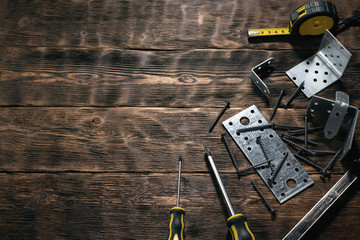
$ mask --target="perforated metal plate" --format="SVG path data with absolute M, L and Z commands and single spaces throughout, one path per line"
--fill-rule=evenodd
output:
M 275 60 L 273 58 L 269 58 L 256 66 L 253 68 L 251 70 L 250 78 L 259 89 L 265 94 L 270 94 L 270 92 L 268 88 L 261 78 L 260 79 L 260 74 L 266 70 L 270 70 L 269 69 L 270 64 Z
M 343 158 L 351 148 L 355 131 L 357 121 L 358 117 L 358 109 L 350 105 L 346 106 L 346 113 L 344 114 L 341 110 L 337 110 L 337 106 L 336 101 L 329 100 L 315 95 L 311 100 L 307 108 L 307 113 L 315 116 L 319 115 L 323 118 L 329 118 L 333 114 L 337 117 L 342 118 L 340 125 L 343 127 L 347 127 L 347 132 L 344 143 L 342 152 L 340 158 Z M 326 131 L 324 134 L 327 135 Z M 318 120 L 314 119 L 316 121 L 318 122 Z
M 326 30 L 319 48 L 318 52 L 309 58 L 287 71 L 286 73 L 293 82 L 298 86 L 305 80 L 305 84 L 301 91 L 306 95 L 307 99 L 321 91 L 339 79 L 340 79 L 351 57 L 351 53 L 327 30 Z
M 313 184 L 313 181 L 281 139 L 273 129 L 269 128 L 255 131 L 240 133 L 236 130 L 243 128 L 256 126 L 265 124 L 269 124 L 254 104 L 253 105 L 232 117 L 222 122 L 223 126 L 240 148 L 253 166 L 262 162 L 266 162 L 266 159 L 260 145 L 256 143 L 256 138 L 260 136 L 265 148 L 266 153 L 271 161 L 273 169 L 276 168 L 281 161 L 284 155 L 288 152 L 288 156 L 275 179 L 273 185 L 269 186 L 268 181 L 271 177 L 271 168 L 265 164 L 262 168 L 255 169 L 280 203 L 283 203 L 289 199 Z
M 324 129 L 325 136 L 327 139 L 331 139 L 335 137 L 337 134 L 340 128 L 348 108 L 349 102 L 349 97 L 346 93 L 341 91 L 337 91 L 336 94 L 336 100 L 333 107 Z

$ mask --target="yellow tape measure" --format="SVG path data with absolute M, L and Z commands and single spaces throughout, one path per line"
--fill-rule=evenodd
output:
M 273 28 L 251 29 L 248 30 L 248 37 L 251 38 L 256 37 L 279 36 L 315 36 L 324 34 L 326 29 L 331 30 L 337 26 L 339 19 L 335 5 L 329 2 L 325 1 L 314 1 L 305 4 L 298 8 L 290 15 L 290 19 L 288 27 L 284 28 Z

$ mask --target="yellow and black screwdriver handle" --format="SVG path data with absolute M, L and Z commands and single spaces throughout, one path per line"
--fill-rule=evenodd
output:
M 258 37 L 291 36 L 318 36 L 324 34 L 326 29 L 331 30 L 337 27 L 339 20 L 338 14 L 335 5 L 330 2 L 326 1 L 313 1 L 303 5 L 298 8 L 290 15 L 290 19 L 288 27 L 282 28 L 272 28 L 250 29 L 248 31 L 248 37 L 251 38 Z
M 241 214 L 237 214 L 235 215 L 230 217 L 227 221 L 227 225 L 232 236 L 232 240 L 255 240 L 255 238 L 253 234 L 249 228 L 245 216 Z
M 179 207 L 173 207 L 170 212 L 171 218 L 169 226 L 169 236 L 168 240 L 184 240 L 184 218 L 185 212 L 183 208 Z

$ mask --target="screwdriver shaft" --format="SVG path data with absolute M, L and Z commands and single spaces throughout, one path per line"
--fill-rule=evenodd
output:
M 225 188 L 223 184 L 217 169 L 213 159 L 207 147 L 205 147 L 207 158 L 210 164 L 217 181 L 227 205 L 229 210 L 231 214 L 231 216 L 234 216 L 235 214 L 232 204 L 229 198 Z
M 180 201 L 180 190 L 181 174 L 182 160 L 182 156 L 180 153 L 179 158 L 179 164 L 178 179 L 177 194 L 177 202 L 176 206 L 179 207 Z

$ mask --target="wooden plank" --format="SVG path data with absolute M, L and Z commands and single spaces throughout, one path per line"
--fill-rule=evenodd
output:
M 209 146 L 236 210 L 248 215 L 249 224 L 257 239 L 281 239 L 341 176 L 345 170 L 340 162 L 336 162 L 332 177 L 323 181 L 314 169 L 302 164 L 316 184 L 280 206 L 256 173 L 238 179 L 220 137 L 224 130 L 219 123 L 212 133 L 208 134 L 208 128 L 227 99 L 231 102 L 231 108 L 223 115 L 222 121 L 255 103 L 267 119 L 280 88 L 285 88 L 289 95 L 295 88 L 285 75 L 286 71 L 314 53 L 320 44 L 320 38 L 290 43 L 278 42 L 248 43 L 246 29 L 253 27 L 286 26 L 290 12 L 300 5 L 298 1 L 283 2 L 258 0 L 214 2 L 202 0 L 192 1 L 122 1 L 108 0 L 4 1 L 0 2 L 0 148 L 0 229 L 5 239 L 117 239 L 166 238 L 169 219 L 169 211 L 175 204 L 178 153 L 184 156 L 181 203 L 186 208 L 186 239 L 225 239 L 227 234 L 226 221 L 228 213 L 204 161 L 204 145 Z M 309 239 L 358 239 L 358 233 L 360 186 L 358 182 L 311 234 Z M 350 95 L 351 105 L 359 106 L 359 35 L 356 26 L 336 36 L 353 55 L 342 80 L 319 94 L 323 97 L 334 99 L 335 90 L 342 90 Z M 255 88 L 248 77 L 251 68 L 269 57 L 275 57 L 275 70 L 266 81 L 272 93 L 267 99 Z M 294 102 L 294 109 L 279 109 L 274 120 L 278 123 L 303 124 L 302 116 L 309 101 L 301 94 Z M 334 0 L 341 19 L 353 15 L 360 7 L 360 1 Z M 273 220 L 249 182 L 255 180 L 279 214 Z M 323 149 L 337 150 L 343 143 L 342 139 L 327 141 L 319 133 L 310 135 L 311 139 L 319 141 Z M 250 165 L 232 140 L 231 145 L 240 169 Z M 323 167 L 329 161 L 330 155 L 312 159 Z M 355 134 L 354 148 L 358 150 L 359 134 Z
M 169 219 L 169 212 L 176 202 L 176 188 L 177 174 L 131 174 L 127 173 L 111 174 L 72 173 L 54 174 L 47 173 L 27 174 L 11 174 L 1 173 L 0 204 L 0 229 L 4 238 L 12 239 L 139 239 L 148 236 L 152 239 L 164 239 L 167 235 Z M 250 227 L 257 239 L 281 239 L 333 184 L 341 176 L 337 176 L 328 183 L 319 183 L 282 205 L 278 204 L 269 191 L 259 182 L 259 178 L 255 176 L 239 181 L 234 175 L 220 173 L 235 209 L 248 216 L 248 222 Z M 181 204 L 186 210 L 185 218 L 186 222 L 185 232 L 187 239 L 226 239 L 227 232 L 226 221 L 228 214 L 223 201 L 209 173 L 199 174 L 186 174 L 182 174 Z M 358 200 L 360 196 L 359 185 L 356 185 L 341 202 L 341 206 L 334 209 L 327 217 L 312 239 L 355 239 L 360 235 L 360 230 L 357 226 L 360 214 L 358 204 Z M 258 182 L 265 195 L 277 211 L 276 219 L 272 221 L 269 213 L 249 182 L 251 180 Z M 184 166 L 191 165 L 190 161 L 184 162 Z
M 176 172 L 177 166 L 177 156 L 182 153 L 184 158 L 193 163 L 190 168 L 185 167 L 184 172 L 200 172 L 207 171 L 204 161 L 204 145 L 208 146 L 213 152 L 215 157 L 220 160 L 219 169 L 236 174 L 219 135 L 226 132 L 219 123 L 210 135 L 208 130 L 219 110 L 215 108 L 208 109 L 170 108 L 37 108 L 31 107 L 17 108 L 0 108 L 0 170 L 8 172 L 37 172 L 41 171 L 58 172 L 70 171 L 81 172 L 97 172 L 101 171 L 118 172 Z M 280 109 L 275 118 L 277 123 L 303 125 L 303 118 L 304 110 L 286 110 Z M 342 136 L 331 141 L 324 139 L 323 133 L 309 134 L 309 138 L 320 143 L 319 149 L 338 150 L 343 144 Z M 231 145 L 241 169 L 250 165 L 233 141 L 232 141 Z M 221 121 L 233 116 L 244 109 L 232 108 L 226 112 Z M 311 158 L 324 167 L 332 156 L 326 155 L 322 157 Z M 338 161 L 335 168 L 336 172 L 344 172 L 342 165 Z M 260 109 L 265 117 L 269 116 L 271 109 Z M 353 144 L 355 149 L 360 139 L 359 134 L 355 134 L 356 143 Z M 305 166 L 308 171 L 315 172 L 313 168 Z
M 0 42 L 2 46 L 37 46 L 78 47 L 113 47 L 137 49 L 166 49 L 219 48 L 236 49 L 245 48 L 268 49 L 291 49 L 295 46 L 300 48 L 304 47 L 312 49 L 316 47 L 311 40 L 305 43 L 303 41 L 295 43 L 277 42 L 249 44 L 247 37 L 247 28 L 286 27 L 289 21 L 289 15 L 300 5 L 299 1 L 289 1 L 285 3 L 277 1 L 266 1 L 262 0 L 250 1 L 243 0 L 239 1 L 213 2 L 204 0 L 190 1 L 177 0 L 170 1 L 115 1 L 87 0 L 71 1 L 66 0 L 50 1 L 34 1 L 26 3 L 18 0 L 4 2 L 4 13 L 0 19 L 3 24 L 0 33 Z M 343 19 L 351 16 L 360 9 L 360 2 L 350 0 L 332 0 L 338 10 L 340 18 Z M 360 38 L 356 28 L 352 28 L 342 33 L 338 37 L 347 47 L 360 48 L 352 43 L 359 42 Z
M 234 107 L 242 107 L 249 99 L 259 107 L 271 107 L 274 103 L 281 88 L 285 88 L 289 96 L 295 89 L 295 85 L 290 81 L 285 72 L 313 54 L 313 51 L 302 51 L 298 53 L 293 50 L 282 51 L 224 50 L 155 51 L 142 51 L 107 49 L 91 49 L 21 48 L 7 48 L 2 51 L 3 55 L 0 62 L 0 106 L 117 106 L 202 107 L 216 107 L 222 105 L 226 99 L 232 102 Z M 360 104 L 358 95 L 359 87 L 358 81 L 360 56 L 359 51 L 352 51 L 353 55 L 343 77 L 334 84 L 317 95 L 334 100 L 336 90 L 346 91 L 350 96 L 350 103 L 356 106 Z M 249 75 L 252 68 L 270 57 L 275 58 L 274 66 L 275 70 L 265 81 L 271 92 L 270 96 L 265 97 L 250 80 Z M 294 106 L 298 108 L 307 108 L 308 102 L 304 95 L 300 95 L 294 102 Z

